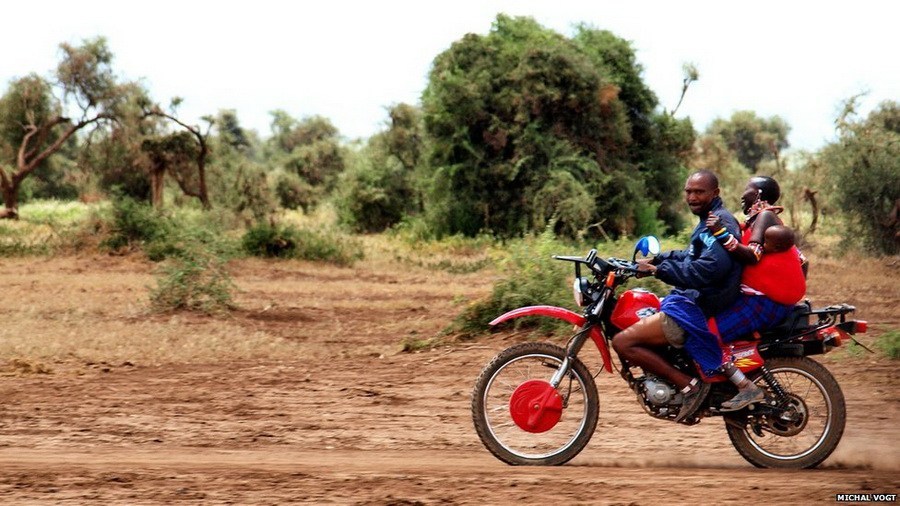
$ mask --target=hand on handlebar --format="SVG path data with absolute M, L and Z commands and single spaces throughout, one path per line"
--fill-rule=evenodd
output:
M 651 276 L 655 276 L 657 268 L 656 266 L 643 259 L 637 262 L 636 267 L 636 271 L 635 277 L 640 278 Z

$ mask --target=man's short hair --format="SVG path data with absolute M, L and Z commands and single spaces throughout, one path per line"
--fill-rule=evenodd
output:
M 713 189 L 719 188 L 719 182 L 718 178 L 715 173 L 709 170 L 705 169 L 701 169 L 696 171 L 692 173 L 690 177 L 698 177 L 710 183 Z

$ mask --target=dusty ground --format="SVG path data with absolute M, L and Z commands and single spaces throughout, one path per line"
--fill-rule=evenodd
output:
M 847 398 L 849 417 L 844 438 L 836 453 L 818 470 L 792 472 L 757 470 L 742 460 L 730 446 L 721 421 L 711 419 L 689 429 L 646 417 L 618 377 L 600 375 L 601 419 L 590 446 L 569 465 L 555 468 L 513 468 L 496 461 L 477 441 L 469 413 L 470 389 L 483 364 L 516 338 L 502 333 L 475 342 L 416 353 L 400 353 L 400 341 L 434 336 L 466 302 L 490 291 L 489 275 L 434 273 L 402 260 L 366 261 L 352 269 L 298 262 L 241 261 L 230 266 L 242 291 L 236 300 L 242 309 L 229 317 L 147 314 L 146 289 L 153 284 L 152 266 L 137 259 L 87 256 L 74 258 L 0 260 L 0 283 L 4 294 L 0 354 L 0 503 L 253 503 L 431 504 L 568 503 L 633 504 L 676 503 L 830 503 L 836 493 L 900 493 L 900 383 L 896 360 L 836 352 L 822 359 L 838 378 Z M 811 280 L 810 295 L 816 305 L 846 301 L 857 305 L 874 330 L 862 339 L 869 344 L 879 332 L 900 326 L 896 309 L 900 296 L 897 263 L 868 261 L 852 272 L 837 260 L 818 259 Z

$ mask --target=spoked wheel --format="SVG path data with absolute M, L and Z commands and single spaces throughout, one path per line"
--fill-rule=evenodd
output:
M 776 468 L 806 468 L 815 467 L 826 459 L 838 445 L 844 430 L 846 418 L 846 408 L 843 395 L 837 382 L 828 370 L 817 362 L 805 357 L 795 358 L 778 357 L 767 361 L 767 367 L 787 395 L 788 401 L 775 415 L 764 414 L 755 415 L 747 409 L 726 417 L 726 428 L 733 445 L 746 460 L 757 467 Z M 759 386 L 767 390 L 767 398 L 774 399 L 775 395 L 763 379 L 760 371 L 752 378 Z
M 564 377 L 555 390 L 548 382 L 566 357 L 564 348 L 546 343 L 522 343 L 504 350 L 489 363 L 476 381 L 472 402 L 473 421 L 479 437 L 487 449 L 500 460 L 513 465 L 560 465 L 572 459 L 586 446 L 596 427 L 599 407 L 596 386 L 586 366 L 578 359 L 571 363 L 570 373 Z

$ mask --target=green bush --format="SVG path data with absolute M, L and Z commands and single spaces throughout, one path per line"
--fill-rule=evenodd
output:
M 220 257 L 226 258 L 235 255 L 236 246 L 226 233 L 226 224 L 222 222 L 222 216 L 217 214 L 187 209 L 179 209 L 169 214 L 163 214 L 150 206 L 127 197 L 113 201 L 112 217 L 108 226 L 109 236 L 101 242 L 101 246 L 114 251 L 126 249 L 142 250 L 151 261 L 161 261 L 167 258 L 186 256 L 190 256 L 192 249 L 200 248 Z
M 364 257 L 362 246 L 357 240 L 336 232 L 324 230 L 320 231 L 305 229 L 299 229 L 296 257 L 307 260 L 324 261 L 340 265 L 349 266 Z
M 247 230 L 242 239 L 242 246 L 245 251 L 253 256 L 287 258 L 292 257 L 296 254 L 298 238 L 297 230 L 292 227 L 283 227 L 266 223 L 258 223 Z
M 563 241 L 552 233 L 549 227 L 539 236 L 530 236 L 511 243 L 509 249 L 509 257 L 501 262 L 500 270 L 507 274 L 495 284 L 491 296 L 468 305 L 445 332 L 459 332 L 463 338 L 486 332 L 488 328 L 487 323 L 497 316 L 519 307 L 534 305 L 552 305 L 579 311 L 572 298 L 571 284 L 575 271 L 571 263 L 552 259 L 552 255 L 581 256 L 592 247 L 596 248 L 600 257 L 632 258 L 635 240 L 631 238 L 622 238 L 593 245 Z M 572 326 L 562 321 L 542 317 L 513 320 L 515 326 L 534 326 L 538 332 L 557 334 L 568 334 Z M 633 278 L 620 290 L 641 287 L 662 296 L 672 289 L 655 278 Z M 664 250 L 678 245 L 665 241 Z M 590 272 L 583 268 L 582 276 L 590 276 Z
M 382 137 L 374 137 L 368 146 L 362 150 L 345 173 L 341 175 L 339 187 L 335 194 L 335 202 L 340 223 L 357 232 L 380 232 L 400 222 L 404 217 L 414 214 L 417 209 L 419 198 L 414 188 L 413 170 L 403 165 L 399 158 L 387 152 Z
M 143 246 L 145 253 L 151 261 L 159 261 L 169 258 L 190 255 L 193 248 L 200 248 L 224 259 L 235 257 L 239 249 L 235 241 L 227 233 L 226 224 L 217 220 L 218 216 L 205 212 L 201 212 L 194 217 L 186 212 L 180 212 L 167 218 L 169 226 L 165 234 L 157 237 Z
M 573 272 L 571 264 L 553 259 L 552 255 L 580 254 L 572 251 L 579 247 L 559 241 L 548 227 L 539 237 L 529 236 L 512 244 L 510 257 L 502 264 L 501 269 L 507 273 L 505 277 L 496 283 L 490 296 L 474 303 L 465 308 L 448 330 L 452 332 L 460 332 L 465 336 L 486 332 L 489 321 L 505 312 L 520 307 L 532 305 L 552 305 L 569 308 L 574 305 L 569 287 Z M 572 328 L 569 324 L 547 318 L 529 319 L 515 319 L 515 325 L 537 325 L 540 331 L 547 332 L 566 330 Z
M 166 218 L 146 203 L 139 202 L 129 197 L 122 197 L 114 200 L 112 207 L 112 221 L 109 235 L 101 245 L 113 250 L 118 250 L 128 247 L 140 246 L 145 243 L 164 237 L 170 228 L 170 224 Z
M 900 330 L 893 329 L 887 332 L 886 332 L 879 336 L 876 342 L 876 346 L 883 351 L 888 358 L 892 359 L 896 359 L 900 358 Z
M 260 223 L 250 228 L 242 237 L 243 250 L 254 256 L 286 258 L 295 258 L 316 261 L 324 261 L 340 265 L 350 265 L 363 258 L 362 246 L 358 241 L 336 232 L 324 230 L 298 229 L 292 226 L 282 226 L 264 223 Z
M 897 218 L 897 204 L 900 200 L 900 103 L 892 101 L 883 102 L 864 119 L 858 119 L 855 112 L 856 104 L 852 99 L 846 104 L 844 112 L 837 120 L 839 139 L 821 150 L 822 163 L 828 168 L 834 189 L 833 193 L 836 203 L 849 220 L 845 232 L 845 242 L 855 246 L 861 245 L 875 253 L 890 255 L 900 253 L 900 222 Z
M 281 207 L 288 209 L 296 209 L 300 208 L 307 212 L 316 206 L 319 199 L 319 193 L 314 187 L 297 175 L 292 173 L 282 173 L 277 177 L 275 187 L 275 193 L 280 203 Z
M 150 292 L 151 307 L 157 311 L 175 311 L 179 310 L 198 311 L 209 314 L 224 311 L 232 308 L 232 293 L 235 287 L 226 269 L 224 260 L 202 247 L 193 247 L 166 262 L 158 272 L 157 287 Z
M 691 152 L 695 133 L 689 119 L 675 119 L 659 110 L 657 97 L 644 83 L 632 43 L 609 32 L 578 25 L 571 39 L 538 24 L 534 19 L 499 14 L 487 35 L 467 34 L 434 59 L 422 100 L 423 119 L 429 146 L 426 164 L 431 181 L 424 205 L 425 214 L 438 236 L 460 233 L 471 236 L 486 231 L 508 239 L 541 230 L 551 216 L 559 232 L 573 237 L 592 224 L 601 223 L 605 233 L 614 237 L 635 232 L 635 205 L 643 201 L 662 203 L 655 211 L 668 227 L 677 226 L 677 215 L 670 210 L 679 199 L 682 170 L 687 155 Z M 644 225 L 656 223 L 643 216 Z

